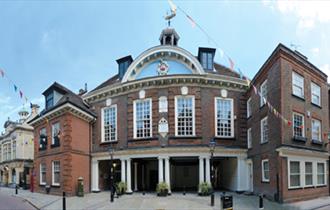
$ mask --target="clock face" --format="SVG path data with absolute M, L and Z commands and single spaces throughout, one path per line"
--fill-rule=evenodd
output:
M 166 62 L 162 59 L 161 59 L 158 65 L 158 69 L 157 70 L 159 75 L 166 75 L 168 71 L 169 67 L 167 63 L 168 62 Z

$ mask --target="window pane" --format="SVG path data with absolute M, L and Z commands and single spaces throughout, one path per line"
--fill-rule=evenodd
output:
M 321 141 L 321 122 L 318 120 L 313 119 L 312 122 L 312 139 L 315 140 Z
M 117 116 L 116 106 L 112 106 L 112 107 L 104 109 L 104 114 L 103 118 L 104 122 L 104 141 L 116 141 L 116 140 Z
M 305 185 L 313 185 L 313 173 L 312 162 L 305 162 Z
M 135 121 L 136 129 L 135 127 L 136 133 L 136 137 L 139 138 L 151 137 L 151 101 L 150 99 L 146 99 L 144 100 L 136 101 L 135 104 Z
M 176 109 L 177 115 L 177 135 L 182 136 L 189 136 L 194 135 L 194 119 L 193 112 L 194 114 L 193 106 L 193 102 L 194 98 L 192 97 L 178 97 L 177 100 L 177 105 Z
M 294 71 L 292 74 L 292 86 L 293 94 L 296 95 L 300 97 L 304 97 L 304 78 L 296 73 Z
M 291 187 L 295 187 L 300 186 L 300 162 L 298 161 L 290 161 L 290 185 Z
M 232 114 L 233 105 L 232 100 L 224 99 L 217 99 L 216 102 L 217 103 L 216 105 L 217 111 L 216 109 L 217 115 L 217 136 L 224 137 L 231 137 L 233 136 L 233 132 L 232 128 L 233 124 L 233 112 Z
M 294 124 L 293 122 L 294 136 L 303 137 L 304 137 L 304 117 L 301 115 L 294 113 L 293 120 Z

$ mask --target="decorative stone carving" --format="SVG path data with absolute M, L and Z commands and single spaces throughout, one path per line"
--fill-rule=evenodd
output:
M 167 135 L 168 131 L 168 122 L 164 117 L 160 119 L 158 126 L 159 133 L 163 138 Z

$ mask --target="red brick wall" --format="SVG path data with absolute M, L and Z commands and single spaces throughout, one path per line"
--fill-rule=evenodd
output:
M 45 121 L 44 124 L 35 127 L 34 143 L 35 149 L 35 157 L 34 166 L 35 174 L 34 185 L 37 192 L 45 192 L 44 186 L 39 186 L 40 174 L 40 163 L 45 163 L 47 168 L 46 177 L 47 186 L 52 184 L 52 161 L 56 160 L 60 161 L 60 186 L 51 186 L 51 193 L 60 195 L 64 190 L 69 195 L 76 195 L 76 190 L 77 178 L 81 175 L 84 179 L 85 184 L 84 188 L 85 192 L 89 192 L 90 180 L 90 159 L 89 154 L 90 136 L 89 123 L 68 113 L 64 113 L 59 117 L 49 120 L 48 125 Z M 60 147 L 51 148 L 51 125 L 56 122 L 60 122 L 61 133 L 60 140 Z M 42 127 L 46 127 L 48 139 L 47 149 L 39 152 L 39 132 Z

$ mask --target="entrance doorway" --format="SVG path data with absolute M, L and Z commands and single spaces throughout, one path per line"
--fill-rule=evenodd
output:
M 215 178 L 214 176 L 214 189 L 217 190 L 226 190 L 235 191 L 237 188 L 237 158 L 233 157 L 215 157 L 213 162 Z
M 192 191 L 196 192 L 198 190 L 199 176 L 199 165 L 198 158 L 191 157 L 191 158 L 187 157 L 181 158 L 182 157 L 178 157 L 176 158 L 171 158 L 170 162 L 171 168 L 170 167 L 171 176 L 170 181 L 171 179 L 171 189 L 174 191 Z
M 99 162 L 99 186 L 101 190 L 110 190 L 110 160 L 103 160 Z M 120 168 L 121 168 L 119 160 L 113 160 L 114 174 L 113 173 L 114 184 L 115 184 L 121 181 L 121 172 Z
M 134 190 L 141 191 L 155 191 L 158 183 L 158 159 L 154 158 L 148 158 L 146 159 L 133 159 L 132 164 L 132 166 L 137 163 L 137 174 L 135 174 L 135 170 L 132 170 L 132 177 L 131 175 L 132 181 L 132 187 Z M 134 188 L 136 184 L 137 189 Z M 135 176 L 137 176 L 136 180 Z M 135 184 L 135 180 L 137 183 Z

